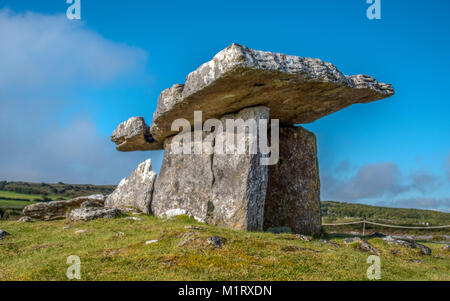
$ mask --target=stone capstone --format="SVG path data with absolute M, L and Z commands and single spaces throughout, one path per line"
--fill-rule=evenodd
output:
M 123 152 L 138 151 L 142 151 L 155 150 L 162 149 L 162 144 L 155 141 L 150 133 L 150 128 L 145 122 L 144 118 L 140 117 L 133 117 L 125 122 L 121 123 L 113 133 L 110 139 L 117 145 L 116 149 Z
M 267 191 L 264 212 L 264 228 L 267 229 L 281 227 L 288 227 L 292 229 L 292 232 L 312 235 L 320 233 L 321 227 L 320 202 L 320 184 L 316 142 L 316 138 L 314 134 L 301 127 L 280 127 L 279 138 L 279 160 L 277 164 L 269 166 Z
M 270 108 L 271 118 L 280 120 L 280 124 L 287 125 L 310 123 L 320 118 L 338 111 L 356 103 L 367 103 L 392 96 L 394 91 L 391 85 L 380 83 L 370 76 L 364 75 L 347 76 L 343 74 L 332 64 L 315 59 L 254 50 L 237 44 L 232 45 L 218 53 L 212 60 L 202 65 L 187 76 L 185 84 L 178 84 L 162 92 L 159 98 L 157 110 L 154 114 L 150 132 L 155 140 L 162 142 L 166 138 L 175 134 L 171 129 L 172 121 L 181 118 L 186 118 L 193 125 L 194 111 L 202 111 L 205 119 L 220 118 L 226 114 L 236 112 L 247 107 L 262 105 Z
M 51 221 L 66 218 L 67 213 L 74 209 L 79 208 L 83 203 L 87 201 L 91 201 L 96 202 L 102 204 L 105 202 L 105 195 L 91 195 L 93 196 L 81 197 L 65 201 L 54 201 L 42 203 L 33 204 L 28 206 L 23 209 L 23 215 L 24 215 L 37 220 Z
M 105 207 L 116 208 L 135 208 L 149 215 L 152 200 L 152 196 L 155 180 L 157 176 L 155 172 L 152 169 L 152 161 L 149 159 L 139 165 L 135 171 L 127 178 L 123 179 L 115 190 L 106 198 Z

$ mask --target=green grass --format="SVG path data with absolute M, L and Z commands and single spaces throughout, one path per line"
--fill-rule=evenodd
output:
M 8 191 L 1 191 L 0 189 L 0 197 L 4 198 L 19 199 L 29 200 L 38 199 L 42 199 L 42 195 L 36 194 L 27 194 L 19 193 Z
M 291 234 L 254 233 L 237 231 L 200 224 L 186 217 L 181 217 L 171 220 L 165 220 L 143 215 L 141 221 L 127 220 L 123 218 L 74 223 L 66 221 L 38 222 L 24 224 L 10 221 L 0 221 L 0 228 L 12 234 L 0 242 L 0 280 L 66 280 L 66 271 L 69 266 L 66 262 L 68 255 L 78 255 L 81 260 L 82 280 L 293 280 L 367 280 L 366 271 L 369 266 L 366 262 L 368 254 L 343 243 L 343 238 L 336 237 L 331 239 L 339 244 L 340 248 L 314 240 L 310 242 L 303 241 Z M 434 243 L 424 243 L 434 251 L 431 256 L 421 255 L 418 250 L 389 245 L 380 239 L 369 239 L 370 243 L 381 251 L 382 280 L 450 280 L 450 256 L 448 252 L 441 250 L 442 245 Z M 221 236 L 226 240 L 222 249 L 216 249 L 205 242 L 206 237 Z M 178 246 L 186 232 L 194 232 L 194 241 L 182 247 Z M 307 251 L 282 251 L 287 246 L 294 246 L 322 251 L 322 253 Z M 184 229 L 186 225 L 199 225 L 203 230 Z M 155 239 L 160 241 L 146 246 L 146 241 Z M 74 234 L 80 228 L 88 231 L 83 234 Z M 125 232 L 125 236 L 117 236 L 118 231 Z M 395 249 L 399 251 L 396 256 L 390 252 Z M 413 263 L 412 260 L 420 260 L 424 262 Z M 70 229 L 62 228 L 71 225 Z
M 22 208 L 32 204 L 33 204 L 37 203 L 33 201 L 25 201 L 7 200 L 0 200 L 0 208 L 6 208 L 4 209 L 13 208 Z
M 40 200 L 44 201 L 43 195 L 35 194 L 27 194 L 8 191 L 0 191 L 0 208 L 22 208 L 31 204 L 35 204 L 37 202 L 34 200 Z M 47 195 L 46 197 L 52 200 L 67 199 L 69 198 L 56 195 Z

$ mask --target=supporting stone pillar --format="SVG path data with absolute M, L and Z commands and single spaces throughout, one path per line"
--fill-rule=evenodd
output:
M 320 233 L 321 226 L 320 203 L 320 185 L 317 153 L 316 138 L 314 134 L 301 127 L 281 127 L 279 139 L 280 143 L 279 147 L 280 157 L 278 164 L 269 167 L 269 177 L 265 205 L 264 228 L 267 229 L 271 227 L 290 227 L 294 233 L 311 234 L 316 234 Z
M 152 205 L 152 212 L 157 216 L 170 216 L 182 214 L 187 214 L 207 223 L 241 230 L 263 230 L 264 204 L 267 187 L 268 174 L 268 166 L 260 165 L 261 153 L 249 154 L 248 149 L 250 139 L 257 139 L 260 119 L 269 119 L 269 109 L 265 107 L 245 108 L 238 113 L 225 116 L 221 119 L 221 124 L 226 128 L 226 119 L 247 121 L 248 120 L 256 120 L 256 133 L 247 130 L 247 134 L 240 143 L 246 143 L 246 154 L 206 154 L 175 154 L 172 147 L 174 140 L 182 147 L 184 143 L 173 137 L 166 139 L 164 145 L 165 152 L 161 171 L 155 183 Z M 190 142 L 191 151 L 195 148 L 194 142 Z M 203 133 L 203 143 L 209 133 Z M 219 141 L 215 132 L 214 144 Z M 195 132 L 183 134 L 194 136 Z
M 255 231 L 259 231 L 263 230 L 264 211 L 264 204 L 266 196 L 268 176 L 268 165 L 261 165 L 262 154 L 258 150 L 256 154 L 249 154 L 249 142 L 252 138 L 257 144 L 259 140 L 258 136 L 261 119 L 269 120 L 269 108 L 260 106 L 258 107 L 243 109 L 238 114 L 224 116 L 221 121 L 224 125 L 226 119 L 249 121 L 254 121 L 256 136 L 251 133 L 245 136 L 244 141 L 241 140 L 237 143 L 245 143 L 246 147 L 246 154 L 241 155 L 215 154 L 213 160 L 214 183 L 212 191 L 212 202 L 214 210 L 210 223 L 224 226 L 240 230 Z M 237 146 L 235 150 L 237 153 Z

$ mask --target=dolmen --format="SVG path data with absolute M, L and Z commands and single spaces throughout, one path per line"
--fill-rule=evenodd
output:
M 127 179 L 123 180 L 115 192 L 106 199 L 105 207 L 134 207 L 144 212 L 160 217 L 172 217 L 178 215 L 189 215 L 202 222 L 239 230 L 260 231 L 276 227 L 289 227 L 293 233 L 316 234 L 321 232 L 320 186 L 316 136 L 299 125 L 309 123 L 357 103 L 367 103 L 387 98 L 393 95 L 394 91 L 391 85 L 382 83 L 367 75 L 345 76 L 334 65 L 315 59 L 253 50 L 239 44 L 232 44 L 187 76 L 185 83 L 175 85 L 161 93 L 151 126 L 147 126 L 143 117 L 134 117 L 118 126 L 111 138 L 120 152 L 164 150 L 163 163 L 158 177 L 151 170 L 151 162 L 146 161 Z

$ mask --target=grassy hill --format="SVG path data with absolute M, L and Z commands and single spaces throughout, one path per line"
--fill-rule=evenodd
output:
M 421 226 L 427 223 L 430 225 L 445 225 L 450 224 L 450 213 L 436 211 L 415 209 L 391 208 L 385 207 L 381 207 L 359 204 L 351 204 L 342 202 L 326 201 L 322 201 L 322 215 L 325 222 L 330 223 L 353 220 L 359 220 L 363 219 L 379 221 L 391 224 L 404 225 L 414 225 Z
M 136 221 L 123 218 L 74 223 L 66 221 L 23 223 L 0 221 L 0 227 L 11 234 L 0 242 L 0 280 L 66 280 L 67 257 L 73 255 L 79 256 L 81 263 L 81 280 L 264 280 L 367 280 L 366 273 L 369 266 L 366 261 L 370 254 L 363 252 L 355 244 L 345 245 L 343 236 L 330 236 L 332 243 L 322 240 L 305 241 L 294 235 L 235 231 L 217 227 L 204 225 L 186 217 L 178 217 L 170 220 L 160 219 L 150 216 L 141 216 L 141 220 Z M 434 242 L 424 242 L 433 251 L 431 256 L 422 255 L 418 250 L 389 244 L 378 238 L 367 240 L 381 251 L 381 280 L 450 280 L 450 252 L 442 250 L 442 245 Z M 207 243 L 208 237 L 222 237 L 223 246 L 219 249 Z M 156 244 L 145 244 L 149 240 L 157 240 Z M 76 230 L 87 230 L 81 234 L 76 234 Z
M 26 195 L 25 197 L 31 201 L 35 198 L 40 199 L 44 199 L 48 198 L 53 200 L 58 199 L 65 199 L 94 194 L 110 194 L 115 188 L 115 186 L 104 185 L 104 186 L 85 184 L 86 185 L 58 183 L 56 184 L 40 183 L 14 182 L 0 181 L 0 191 L 15 193 Z

